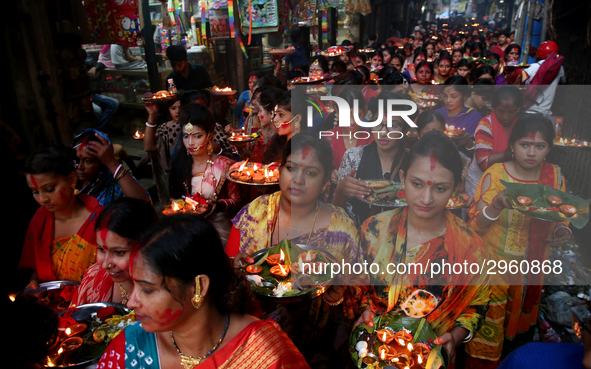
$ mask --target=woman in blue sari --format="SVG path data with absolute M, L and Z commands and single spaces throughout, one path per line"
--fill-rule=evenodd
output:
M 102 206 L 106 206 L 118 198 L 124 195 L 128 197 L 137 198 L 151 203 L 149 195 L 133 176 L 122 165 L 115 156 L 112 143 L 107 135 L 94 129 L 90 128 L 75 137 L 72 146 L 76 152 L 78 183 L 78 190 L 82 193 L 95 197 Z

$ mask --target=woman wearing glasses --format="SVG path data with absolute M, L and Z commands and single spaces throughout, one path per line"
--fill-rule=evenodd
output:
M 402 117 L 396 116 L 391 117 L 392 122 L 391 127 L 387 127 L 387 120 L 385 116 L 380 125 L 371 128 L 371 132 L 375 141 L 367 145 L 355 147 L 347 150 L 344 155 L 339 170 L 339 182 L 336 189 L 333 204 L 345 208 L 358 227 L 376 210 L 381 211 L 381 207 L 371 206 L 362 200 L 370 194 L 369 184 L 364 180 L 384 180 L 400 182 L 398 172 L 405 155 L 403 127 L 406 124 Z M 382 92 L 378 97 L 378 104 L 383 104 L 382 109 L 387 112 L 386 100 L 391 99 L 399 99 L 410 100 L 409 96 L 405 94 L 388 92 Z M 391 110 L 407 110 L 406 106 L 393 106 Z M 375 117 L 380 106 L 376 106 L 373 113 Z M 414 120 L 416 114 L 408 117 Z

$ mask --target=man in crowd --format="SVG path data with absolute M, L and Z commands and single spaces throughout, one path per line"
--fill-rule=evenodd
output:
M 202 90 L 213 87 L 213 85 L 206 69 L 203 65 L 189 63 L 186 49 L 180 45 L 174 45 L 166 48 L 166 55 L 170 62 L 173 69 L 173 72 L 166 77 L 167 80 L 172 78 L 177 89 L 178 90 Z
M 504 57 L 504 52 L 508 45 L 509 45 L 508 41 L 510 36 L 508 31 L 501 31 L 498 37 L 498 44 L 492 47 L 491 52 L 493 52 L 499 54 L 500 58 L 503 59 Z
M 305 49 L 304 44 L 304 36 L 299 28 L 295 28 L 291 30 L 292 45 L 295 49 L 294 53 L 285 57 L 286 65 L 287 70 L 293 70 L 297 67 L 303 64 L 307 64 L 308 60 Z

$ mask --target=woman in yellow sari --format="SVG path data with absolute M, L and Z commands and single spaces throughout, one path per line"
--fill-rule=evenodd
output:
M 96 235 L 94 230 L 96 221 L 103 208 L 94 197 L 82 194 L 76 189 L 77 175 L 75 171 L 73 151 L 64 147 L 52 146 L 40 149 L 31 155 L 25 164 L 24 170 L 28 184 L 36 201 L 41 205 L 31 221 L 27 233 L 19 266 L 20 269 L 28 269 L 33 271 L 28 287 L 37 288 L 40 282 L 59 280 L 70 280 L 80 282 L 87 268 L 96 261 Z
M 505 186 L 499 181 L 547 185 L 565 191 L 565 182 L 559 167 L 544 161 L 551 148 L 555 134 L 551 121 L 539 115 L 527 114 L 516 120 L 509 139 L 509 146 L 513 154 L 513 159 L 509 162 L 494 164 L 484 174 L 476 190 L 475 204 L 470 210 L 470 227 L 482 235 L 492 259 L 526 261 L 530 262 L 547 260 L 550 245 L 560 245 L 565 243 L 571 238 L 571 231 L 566 225 L 537 220 L 513 210 L 504 195 Z M 536 322 L 543 281 L 543 273 L 525 275 L 518 275 L 519 279 L 495 281 L 492 287 L 490 308 L 487 313 L 485 322 L 473 341 L 467 347 L 467 367 L 477 367 L 496 368 L 503 353 L 503 345 L 506 339 L 511 340 L 521 333 L 527 333 Z
M 256 251 L 271 247 L 286 239 L 298 244 L 308 245 L 327 251 L 339 262 L 354 263 L 360 261 L 357 229 L 343 209 L 319 201 L 323 188 L 329 182 L 333 164 L 332 151 L 329 143 L 312 132 L 305 132 L 292 136 L 283 155 L 279 184 L 281 191 L 259 197 L 240 211 L 233 221 L 234 225 L 225 252 L 234 259 L 235 268 L 254 261 L 249 255 Z M 261 301 L 263 311 L 278 322 L 307 360 L 317 360 L 314 367 L 342 367 L 349 363 L 347 355 L 336 354 L 334 349 L 346 351 L 347 336 L 345 326 L 352 321 L 361 296 L 361 288 L 341 286 L 336 282 L 322 296 L 309 301 L 291 304 L 277 308 L 277 304 L 268 307 Z
M 404 185 L 408 206 L 379 214 L 368 219 L 361 228 L 362 248 L 368 264 L 376 263 L 380 271 L 374 274 L 375 269 L 369 274 L 370 286 L 362 301 L 365 310 L 356 323 L 365 323 L 372 326 L 372 319 L 379 314 L 391 313 L 426 319 L 439 337 L 433 343 L 445 346 L 452 359 L 457 346 L 470 340 L 478 329 L 486 312 L 490 292 L 485 274 L 472 274 L 469 270 L 451 275 L 449 271 L 431 278 L 430 269 L 424 274 L 409 268 L 404 272 L 400 268 L 396 274 L 388 270 L 388 264 L 415 263 L 427 269 L 429 264 L 444 263 L 473 265 L 487 257 L 482 239 L 446 208 L 447 202 L 461 182 L 462 162 L 454 143 L 441 132 L 432 131 L 426 133 L 413 148 L 402 166 L 400 176 Z

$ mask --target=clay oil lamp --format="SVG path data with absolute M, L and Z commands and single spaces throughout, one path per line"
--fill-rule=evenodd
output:
M 280 250 L 280 254 L 275 254 L 269 255 L 266 259 L 267 263 L 272 266 L 278 265 L 279 264 L 283 264 L 285 260 L 285 255 L 283 251 L 284 250 Z
M 282 264 L 278 264 L 272 267 L 271 266 L 270 272 L 274 277 L 281 280 L 287 278 L 290 273 L 290 266 L 283 266 Z
M 389 362 L 398 354 L 397 350 L 393 347 L 389 345 L 381 345 L 378 350 L 381 362 L 382 361 Z
M 428 357 L 431 350 L 427 345 L 420 343 L 416 343 L 410 352 L 412 356 L 416 361 L 418 365 L 423 366 L 425 365 Z
M 79 337 L 73 337 L 65 340 L 61 343 L 60 349 L 64 348 L 63 349 L 63 360 L 67 362 L 67 358 L 75 355 L 81 348 L 83 343 L 83 339 Z
M 377 337 L 382 343 L 387 344 L 388 344 L 394 340 L 395 336 L 395 334 L 392 329 L 387 327 L 379 330 L 375 333 L 377 333 Z
M 317 252 L 313 251 L 308 251 L 299 254 L 299 258 L 303 258 L 301 259 L 305 262 L 310 262 L 314 261 L 317 255 Z
M 239 181 L 246 182 L 250 182 L 251 178 L 251 175 L 249 171 L 247 169 L 247 171 L 241 174 L 238 178 Z
M 403 329 L 403 330 L 400 331 L 395 333 L 394 336 L 396 343 L 402 347 L 405 347 L 412 341 L 413 337 L 411 333 Z
M 86 333 L 87 329 L 87 325 L 82 323 L 81 323 L 70 326 L 66 329 L 65 334 L 69 337 L 81 337 Z
M 405 353 L 401 353 L 396 355 L 392 358 L 391 363 L 400 369 L 406 369 L 410 368 L 414 365 L 414 361 L 412 357 L 409 355 Z
M 135 134 L 133 136 L 134 139 L 139 140 L 143 139 L 145 135 L 142 132 L 140 135 L 139 130 L 136 130 Z

